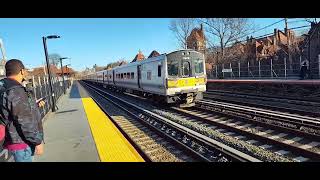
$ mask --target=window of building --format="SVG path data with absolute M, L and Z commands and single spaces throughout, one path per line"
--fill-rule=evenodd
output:
M 159 65 L 158 66 L 158 77 L 161 77 L 161 70 L 162 68 L 161 67 L 163 66 Z

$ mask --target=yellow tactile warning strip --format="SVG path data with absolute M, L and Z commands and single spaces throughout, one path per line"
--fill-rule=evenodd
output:
M 108 117 L 105 114 L 93 100 L 92 98 L 82 98 L 82 101 L 87 117 L 91 130 L 97 149 L 101 162 L 144 162 L 144 160 L 135 149 L 121 133 Z

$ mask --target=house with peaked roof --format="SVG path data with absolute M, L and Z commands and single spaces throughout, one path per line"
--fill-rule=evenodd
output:
M 148 57 L 148 58 L 155 57 L 159 56 L 160 54 L 155 50 L 153 50 Z
M 203 26 L 201 23 L 200 28 L 194 28 L 191 32 L 189 36 L 187 38 L 187 48 L 189 49 L 193 49 L 202 53 L 205 53 L 206 45 L 206 40 L 203 28 Z
M 142 53 L 140 49 L 138 53 L 132 61 L 132 62 L 141 61 L 145 59 L 146 59 L 144 55 Z

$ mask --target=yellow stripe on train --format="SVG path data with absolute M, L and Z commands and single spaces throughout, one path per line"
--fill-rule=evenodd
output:
M 204 78 L 198 78 L 192 77 L 190 78 L 186 78 L 172 79 L 168 79 L 167 82 L 167 87 L 169 88 L 186 87 L 201 85 L 206 84 L 206 79 Z

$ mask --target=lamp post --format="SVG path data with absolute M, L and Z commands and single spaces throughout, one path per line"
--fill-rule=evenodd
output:
M 62 57 L 64 58 L 60 58 L 61 71 L 63 82 L 64 95 L 65 93 L 66 95 L 66 91 L 65 82 L 63 69 L 62 62 L 63 59 L 70 59 L 66 57 Z M 66 67 L 67 69 L 67 66 Z
M 66 67 L 66 69 L 67 73 L 66 71 L 69 82 L 68 83 L 70 83 L 70 78 L 69 75 L 70 77 L 70 72 L 68 66 L 71 66 L 71 64 L 67 64 Z M 71 84 L 68 84 L 68 89 L 69 87 L 69 85 Z
M 56 111 L 55 107 L 56 107 L 53 87 L 52 84 L 51 73 L 49 64 L 47 48 L 47 44 L 46 43 L 47 39 L 57 39 L 61 37 L 56 35 L 52 35 L 50 36 L 42 37 L 43 41 L 43 43 L 45 54 L 47 68 L 49 80 L 49 84 L 50 90 L 52 101 L 52 112 L 55 112 Z

